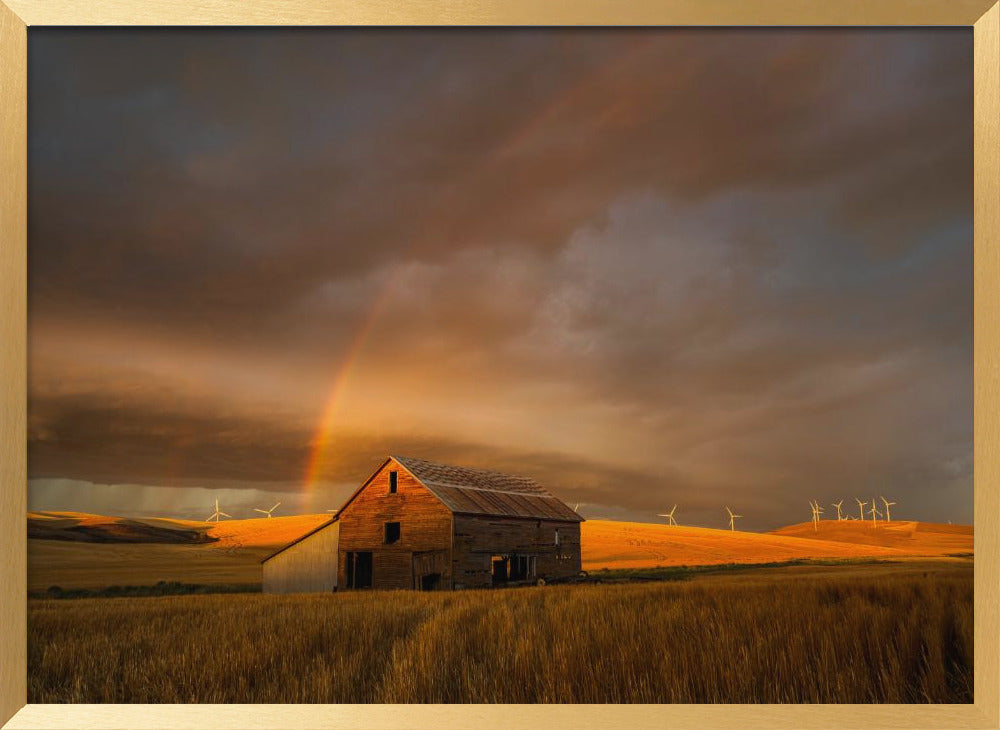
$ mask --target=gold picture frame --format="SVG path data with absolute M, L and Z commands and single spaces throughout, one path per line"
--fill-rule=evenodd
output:
M 1000 159 L 1000 3 L 995 0 L 831 0 L 820 2 L 712 0 L 394 0 L 363 3 L 323 0 L 0 0 L 0 393 L 0 700 L 0 726 L 11 728 L 240 728 L 555 727 L 703 728 L 724 726 L 782 728 L 998 728 L 1000 724 L 1000 561 L 997 530 L 1000 519 L 1000 419 L 996 400 L 1000 381 Z M 975 569 L 975 704 L 968 705 L 746 705 L 509 705 L 411 705 L 167 705 L 27 705 L 26 646 L 26 364 L 27 27 L 42 25 L 416 25 L 499 26 L 572 25 L 603 26 L 967 26 L 974 32 L 975 175 L 975 357 L 975 519 L 977 530 Z

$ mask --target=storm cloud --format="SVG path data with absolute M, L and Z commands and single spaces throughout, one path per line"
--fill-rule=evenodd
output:
M 29 35 L 29 497 L 34 507 L 58 509 L 77 484 L 112 484 L 122 514 L 150 511 L 148 489 L 176 490 L 176 513 L 195 514 L 190 490 L 243 488 L 276 495 L 314 494 L 302 509 L 333 503 L 392 452 L 533 474 L 588 515 L 648 519 L 677 501 L 700 524 L 721 524 L 722 503 L 737 506 L 751 530 L 802 520 L 806 500 L 892 494 L 903 518 L 972 521 L 972 36 L 967 30 L 190 30 L 38 29 Z

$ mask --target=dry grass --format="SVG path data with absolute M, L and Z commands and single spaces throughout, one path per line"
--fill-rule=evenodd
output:
M 31 602 L 29 614 L 29 702 L 833 702 L 968 702 L 972 700 L 973 629 L 971 565 L 894 566 L 758 571 L 671 583 L 552 587 L 464 593 L 351 593 L 299 596 L 233 595 Z

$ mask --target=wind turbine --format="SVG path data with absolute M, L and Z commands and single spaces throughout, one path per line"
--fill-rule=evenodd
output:
M 726 510 L 729 515 L 729 524 L 731 531 L 735 531 L 734 523 L 736 518 L 740 518 L 744 516 L 738 514 L 734 514 L 726 505 Z
M 890 506 L 897 504 L 896 502 L 890 502 L 883 497 L 880 497 L 884 503 L 885 507 L 885 521 L 888 522 L 890 521 Z
M 876 502 L 874 498 L 871 501 L 870 513 L 872 518 L 873 526 L 875 528 L 877 528 L 877 516 L 881 516 L 881 513 L 877 510 L 876 506 Z
M 220 511 L 219 507 L 218 498 L 215 501 L 215 511 L 211 516 L 206 519 L 206 521 L 214 521 L 218 522 L 220 517 L 227 517 L 231 518 L 231 515 Z
M 863 523 L 864 519 L 864 507 L 867 503 L 867 501 L 862 501 L 857 498 L 855 499 L 859 506 L 859 512 L 860 516 L 859 518 Z
M 273 512 L 281 503 L 280 501 L 267 510 L 257 509 L 259 508 L 254 508 L 254 512 L 255 511 L 259 513 L 264 514 L 268 517 L 266 518 L 271 518 Z
M 837 511 L 837 521 L 842 521 L 843 519 L 841 509 L 843 502 L 843 498 L 840 502 L 836 503 L 831 503 L 831 506 L 835 507 Z
M 814 531 L 818 530 L 818 523 L 820 520 L 820 514 L 824 512 L 824 511 L 819 505 L 817 501 L 809 501 L 812 508 L 813 517 Z
M 676 526 L 677 523 L 674 517 L 675 512 L 678 504 L 675 504 L 669 513 L 661 513 L 657 516 L 668 518 L 668 525 L 672 525 Z

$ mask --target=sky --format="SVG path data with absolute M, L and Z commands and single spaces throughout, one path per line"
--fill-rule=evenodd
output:
M 334 509 L 391 453 L 530 475 L 590 518 L 654 521 L 675 503 L 680 524 L 726 527 L 725 505 L 743 515 L 742 528 L 760 531 L 809 519 L 808 502 L 887 496 L 897 518 L 971 523 L 973 515 L 972 35 L 969 29 L 826 30 L 42 29 L 29 32 L 29 508 L 204 519 L 215 497 L 235 517 L 280 500 L 279 515 Z

